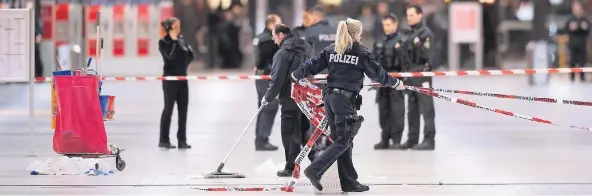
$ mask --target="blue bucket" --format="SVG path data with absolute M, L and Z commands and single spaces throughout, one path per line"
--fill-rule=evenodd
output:
M 61 71 L 55 71 L 53 72 L 53 76 L 72 76 L 73 74 L 72 70 L 63 70 Z
M 108 112 L 109 98 L 111 96 L 107 95 L 100 95 L 99 98 L 101 109 L 103 119 L 105 119 L 107 116 Z

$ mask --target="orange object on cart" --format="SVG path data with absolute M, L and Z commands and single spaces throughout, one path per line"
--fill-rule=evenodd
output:
M 95 76 L 56 76 L 54 81 L 55 85 L 57 111 L 56 114 L 56 127 L 53 140 L 53 147 L 55 152 L 61 154 L 109 154 L 111 153 L 108 147 L 106 134 L 99 101 L 98 88 L 98 78 Z

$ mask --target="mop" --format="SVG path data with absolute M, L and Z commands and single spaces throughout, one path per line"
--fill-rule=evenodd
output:
M 221 172 L 224 167 L 227 161 L 248 129 L 255 120 L 259 114 L 266 105 L 261 105 L 261 106 L 248 124 L 242 132 L 241 134 L 233 146 L 224 159 L 220 164 L 217 169 L 217 170 L 204 176 L 205 179 L 211 179 L 230 178 L 245 178 L 245 175 L 239 173 L 235 173 Z

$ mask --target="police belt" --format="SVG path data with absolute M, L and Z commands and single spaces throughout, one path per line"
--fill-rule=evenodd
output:
M 350 99 L 357 95 L 358 94 L 350 91 L 349 91 L 337 88 L 328 88 L 327 91 L 333 93 L 340 94 L 344 96 L 349 99 Z

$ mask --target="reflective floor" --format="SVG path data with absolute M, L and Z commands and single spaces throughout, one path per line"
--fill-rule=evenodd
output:
M 35 89 L 35 104 L 36 112 L 35 131 L 31 134 L 27 127 L 28 115 L 27 85 L 21 84 L 0 84 L 0 194 L 193 194 L 290 194 L 286 193 L 205 192 L 192 188 L 237 187 L 277 187 L 290 179 L 275 177 L 275 171 L 283 165 L 283 150 L 272 152 L 254 152 L 254 128 L 250 129 L 227 164 L 226 170 L 246 174 L 246 179 L 207 180 L 198 178 L 203 174 L 214 171 L 256 111 L 257 101 L 253 81 L 231 81 L 211 80 L 190 82 L 190 101 L 188 131 L 189 142 L 194 148 L 190 150 L 162 150 L 157 147 L 159 120 L 163 104 L 162 85 L 157 81 L 131 82 L 106 82 L 103 88 L 104 93 L 117 96 L 115 121 L 106 122 L 109 141 L 126 149 L 122 157 L 128 162 L 125 171 L 109 176 L 29 176 L 26 168 L 31 162 L 59 156 L 52 149 L 52 131 L 50 127 L 50 84 L 36 84 Z M 592 176 L 588 173 L 592 160 L 592 133 L 579 130 L 532 122 L 472 108 L 436 99 L 437 150 L 430 152 L 400 151 L 374 151 L 373 146 L 379 138 L 377 107 L 374 103 L 374 92 L 362 91 L 365 96 L 362 113 L 367 119 L 355 141 L 354 160 L 361 182 L 373 184 L 368 194 L 377 195 L 585 195 L 592 194 Z M 529 87 L 525 76 L 506 76 L 468 77 L 439 77 L 434 80 L 435 88 L 440 88 L 580 100 L 592 100 L 592 83 L 570 83 L 565 75 L 553 77 L 547 86 Z M 481 104 L 550 120 L 557 123 L 591 127 L 592 109 L 585 107 L 448 94 L 472 100 Z M 322 192 L 315 192 L 311 186 L 297 186 L 295 192 L 299 194 L 340 194 L 336 168 L 331 168 L 323 182 L 331 187 Z M 281 146 L 278 116 L 270 142 Z M 171 139 L 175 141 L 176 117 L 173 117 Z

